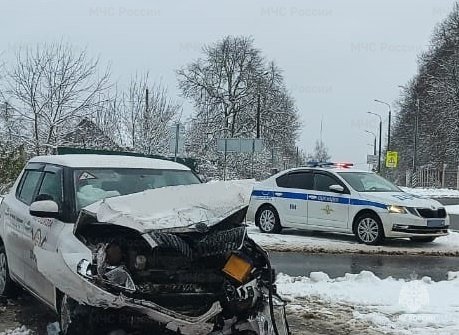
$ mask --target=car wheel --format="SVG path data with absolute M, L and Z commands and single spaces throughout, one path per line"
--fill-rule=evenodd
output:
M 66 295 L 64 295 L 61 300 L 59 312 L 59 317 L 61 332 L 62 335 L 69 335 L 86 334 L 90 335 L 95 334 L 92 329 L 92 325 L 90 321 L 90 317 L 89 308 L 78 304 L 77 302 L 70 298 Z
M 256 217 L 256 223 L 260 230 L 265 233 L 279 233 L 282 229 L 280 222 L 279 216 L 276 210 L 271 206 L 262 206 L 258 211 Z
M 432 242 L 437 238 L 435 237 L 410 237 L 410 240 L 414 242 L 428 243 Z
M 0 245 L 0 296 L 7 297 L 12 297 L 16 296 L 18 292 L 18 288 L 15 284 L 10 277 L 7 257 L 6 252 L 4 245 Z
M 356 218 L 354 229 L 354 233 L 359 242 L 369 245 L 376 245 L 381 242 L 384 238 L 384 230 L 379 217 L 374 214 L 370 213 L 365 213 Z

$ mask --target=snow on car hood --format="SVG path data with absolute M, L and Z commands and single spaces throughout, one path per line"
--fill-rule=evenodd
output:
M 254 184 L 254 180 L 241 180 L 239 181 L 222 181 L 182 186 L 167 187 L 149 190 L 139 193 L 105 199 L 84 208 L 83 211 L 96 217 L 98 222 L 107 223 L 128 227 L 144 233 L 154 230 L 171 230 L 181 228 L 191 228 L 198 223 L 204 223 L 208 226 L 213 226 L 229 216 L 248 206 L 252 189 Z
M 433 205 L 436 209 L 443 206 L 442 204 L 435 200 L 429 198 L 411 194 L 403 192 L 361 192 L 360 194 L 361 198 L 366 200 L 375 202 L 386 205 L 394 205 L 407 207 L 428 208 L 432 208 Z

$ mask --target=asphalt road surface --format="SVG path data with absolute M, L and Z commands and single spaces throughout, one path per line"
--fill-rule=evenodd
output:
M 385 278 L 391 276 L 398 279 L 419 279 L 425 276 L 429 276 L 435 281 L 446 280 L 448 271 L 459 271 L 459 257 L 410 256 L 386 255 L 333 254 L 314 254 L 292 253 L 278 253 L 274 252 L 269 254 L 274 267 L 278 273 L 284 273 L 293 276 L 308 276 L 312 272 L 325 272 L 332 278 L 340 277 L 348 273 L 358 274 L 362 271 L 371 271 L 381 278 Z

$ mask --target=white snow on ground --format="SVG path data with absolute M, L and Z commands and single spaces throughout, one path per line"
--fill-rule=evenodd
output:
M 448 236 L 437 238 L 433 243 L 416 243 L 407 239 L 391 240 L 385 241 L 383 245 L 377 246 L 369 246 L 358 243 L 354 236 L 350 235 L 303 231 L 288 229 L 284 229 L 281 234 L 269 234 L 261 233 L 258 228 L 251 223 L 248 228 L 249 236 L 268 251 L 319 253 L 352 253 L 375 254 L 419 255 L 429 255 L 436 256 L 440 255 L 455 256 L 459 256 L 459 232 L 451 232 Z
M 347 274 L 343 277 L 332 279 L 325 273 L 311 273 L 309 277 L 292 277 L 280 274 L 277 279 L 278 292 L 287 300 L 294 304 L 301 305 L 302 299 L 315 299 L 323 302 L 329 308 L 329 312 L 334 313 L 333 309 L 340 305 L 348 306 L 353 308 L 353 321 L 366 322 L 372 328 L 387 334 L 420 335 L 434 334 L 439 335 L 459 334 L 459 273 L 449 273 L 449 281 L 433 282 L 428 276 L 418 280 L 405 281 L 391 278 L 381 279 L 367 271 L 363 271 L 359 274 Z M 309 308 L 306 304 L 303 308 Z
M 402 190 L 408 193 L 420 196 L 434 198 L 459 198 L 459 190 L 452 189 L 430 188 L 416 188 L 400 187 Z
M 459 215 L 459 205 L 447 205 L 449 206 L 445 206 L 446 210 L 448 214 Z
M 10 329 L 3 332 L 0 332 L 0 335 L 30 335 L 31 333 L 31 331 L 26 328 L 28 327 L 24 326 L 21 326 L 21 327 L 14 329 Z

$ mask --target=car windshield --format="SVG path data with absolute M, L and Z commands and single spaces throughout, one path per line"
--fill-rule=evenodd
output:
M 368 172 L 339 172 L 338 174 L 355 190 L 359 192 L 401 192 L 401 189 L 385 179 L 374 173 Z
M 201 182 L 198 178 L 192 171 L 153 169 L 127 169 L 102 168 L 98 169 L 74 170 L 74 178 L 76 197 L 76 206 L 78 211 L 82 208 L 93 203 L 106 198 L 136 193 L 151 189 L 159 188 L 169 186 L 197 184 Z

